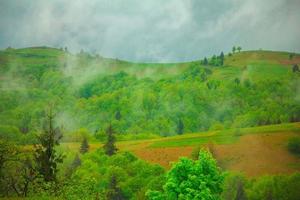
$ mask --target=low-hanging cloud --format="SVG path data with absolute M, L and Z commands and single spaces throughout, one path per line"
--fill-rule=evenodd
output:
M 137 0 L 91 0 L 87 1 L 79 0 L 70 1 L 66 0 L 39 1 L 31 0 L 2 0 L 0 4 L 0 49 L 9 46 L 16 47 L 39 46 L 44 45 L 58 47 L 67 46 L 72 52 L 77 52 L 81 49 L 91 52 L 97 52 L 104 56 L 136 61 L 159 62 L 173 62 L 197 59 L 213 54 L 217 54 L 221 51 L 229 51 L 233 45 L 240 45 L 245 49 L 265 49 L 291 51 L 300 52 L 299 28 L 300 14 L 299 10 L 300 0 L 218 0 L 214 1 L 208 0 L 199 1 L 195 0 L 147 0 L 143 1 Z

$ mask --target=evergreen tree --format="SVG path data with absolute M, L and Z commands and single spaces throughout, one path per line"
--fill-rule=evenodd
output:
M 43 179 L 47 182 L 54 181 L 56 181 L 56 176 L 58 171 L 57 166 L 58 164 L 63 162 L 63 156 L 62 154 L 58 154 L 55 148 L 55 147 L 59 145 L 59 142 L 62 137 L 62 133 L 61 135 L 59 128 L 54 128 L 54 115 L 52 112 L 52 108 L 50 108 L 49 111 L 46 116 L 46 120 L 44 124 L 43 131 L 43 133 L 38 136 L 37 135 L 38 145 L 35 145 L 35 153 L 34 155 L 36 163 L 36 169 L 39 174 L 42 175 Z
M 181 135 L 182 133 L 183 135 L 184 129 L 184 125 L 181 119 L 179 119 L 177 126 L 177 134 Z
M 112 175 L 110 179 L 110 180 L 107 193 L 106 194 L 106 198 L 109 200 L 123 200 L 124 198 L 121 192 L 121 190 L 118 185 L 116 176 L 114 175 Z
M 298 72 L 299 70 L 300 72 L 299 67 L 296 63 L 293 67 L 293 72 Z
M 86 137 L 84 137 L 83 141 L 82 141 L 80 149 L 80 153 L 82 153 L 83 154 L 88 152 L 89 148 L 89 146 L 88 141 Z
M 235 53 L 236 49 L 236 47 L 234 45 L 232 48 L 232 52 Z
M 74 159 L 71 164 L 68 168 L 68 170 L 66 172 L 66 177 L 71 177 L 71 176 L 76 169 L 81 165 L 81 160 L 78 154 L 77 153 L 75 157 L 74 158 Z
M 238 46 L 237 49 L 239 52 L 243 49 L 242 48 L 241 46 Z
M 114 155 L 116 153 L 117 149 L 115 145 L 115 141 L 116 141 L 114 134 L 114 131 L 111 124 L 110 124 L 106 131 L 107 136 L 107 140 L 103 147 L 106 154 L 110 156 Z
M 224 53 L 222 51 L 219 57 L 220 59 L 220 65 L 223 66 L 224 62 Z
M 118 110 L 115 115 L 115 119 L 118 120 L 120 120 L 122 116 L 121 115 L 120 111 Z
M 206 57 L 205 57 L 203 61 L 203 65 L 208 65 L 208 61 Z

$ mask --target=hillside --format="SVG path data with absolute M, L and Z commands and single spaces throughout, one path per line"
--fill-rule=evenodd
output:
M 300 58 L 298 54 L 290 58 L 291 53 L 264 51 L 247 51 L 225 56 L 223 67 L 212 64 L 203 65 L 203 61 L 197 61 L 186 63 L 154 64 L 132 63 L 115 59 L 103 58 L 97 55 L 93 56 L 83 52 L 76 55 L 58 49 L 43 47 L 20 49 L 8 49 L 0 52 L 0 84 L 1 90 L 0 125 L 1 137 L 20 138 L 23 143 L 34 142 L 30 136 L 38 130 L 43 113 L 48 104 L 53 104 L 57 114 L 57 123 L 70 135 L 78 130 L 83 128 L 85 132 L 90 132 L 100 139 L 108 124 L 113 122 L 118 134 L 158 134 L 164 136 L 210 130 L 220 130 L 228 128 L 248 127 L 255 126 L 300 121 L 299 72 L 292 72 L 292 65 L 298 63 Z M 178 130 L 179 124 L 183 125 L 182 130 Z M 209 61 L 214 60 L 215 55 Z
M 299 155 L 300 139 L 300 73 L 296 66 L 300 60 L 300 54 L 266 51 L 247 51 L 216 55 L 196 61 L 181 63 L 135 63 L 93 55 L 84 52 L 74 55 L 64 50 L 45 47 L 35 47 L 22 49 L 7 49 L 0 52 L 0 198 L 59 199 L 177 199 L 177 193 L 196 193 L 197 198 L 180 194 L 179 199 L 271 199 L 299 199 L 300 159 Z M 219 188 L 211 198 L 204 195 L 217 185 Z M 175 184 L 179 185 L 167 192 L 166 188 Z M 183 191 L 174 193 L 179 188 Z
M 300 79 L 299 72 L 292 72 L 292 65 L 300 63 L 300 55 L 284 52 L 260 51 L 246 51 L 225 56 L 223 65 L 218 63 L 219 57 L 212 56 L 207 64 L 201 60 L 184 63 L 135 63 L 114 59 L 103 58 L 98 55 L 91 55 L 84 52 L 74 55 L 59 49 L 44 47 L 34 47 L 21 49 L 8 49 L 0 51 L 0 86 L 1 90 L 0 105 L 0 135 L 5 138 L 18 139 L 20 143 L 30 143 L 34 142 L 33 136 L 41 125 L 41 120 L 45 109 L 49 104 L 53 105 L 56 111 L 56 123 L 64 130 L 66 142 L 69 136 L 79 131 L 92 134 L 101 139 L 108 124 L 112 123 L 118 134 L 136 134 L 169 136 L 178 134 L 204 131 L 257 126 L 300 121 L 300 93 L 299 89 Z

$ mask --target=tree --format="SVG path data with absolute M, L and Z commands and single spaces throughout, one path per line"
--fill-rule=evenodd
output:
M 58 146 L 60 141 L 62 137 L 62 135 L 59 129 L 58 128 L 54 128 L 54 115 L 52 111 L 52 108 L 50 107 L 48 112 L 46 115 L 46 121 L 44 122 L 43 133 L 37 136 L 37 141 L 38 139 L 39 144 L 35 145 L 35 153 L 34 155 L 36 163 L 36 168 L 37 172 L 41 175 L 46 182 L 55 181 L 56 181 L 56 177 L 58 170 L 57 166 L 58 164 L 63 162 L 63 155 L 58 153 L 57 152 L 55 147 Z
M 224 53 L 222 51 L 219 57 L 220 59 L 220 65 L 223 66 L 224 62 Z
M 293 72 L 299 72 L 300 70 L 299 71 L 299 67 L 296 63 L 293 67 Z
M 115 119 L 119 121 L 121 118 L 122 117 L 120 111 L 118 109 L 115 115 Z
M 224 176 L 210 153 L 204 150 L 200 150 L 199 159 L 194 161 L 190 159 L 186 158 L 181 158 L 180 161 L 174 164 L 169 172 L 167 173 L 166 182 L 163 187 L 164 191 L 163 192 L 155 191 L 148 191 L 147 195 L 149 199 L 194 199 L 207 200 L 220 199 L 220 195 L 222 191 Z
M 81 144 L 80 149 L 80 153 L 83 154 L 88 152 L 89 148 L 89 146 L 88 141 L 86 137 L 84 137 Z
M 290 53 L 292 54 L 289 54 L 289 59 L 292 60 L 294 56 L 294 53 Z
M 228 174 L 224 183 L 222 197 L 222 199 L 227 200 L 246 200 L 247 198 L 247 196 L 245 190 L 245 185 L 246 181 L 245 177 L 241 174 Z
M 67 176 L 65 177 L 71 177 L 71 176 L 74 172 L 81 164 L 81 160 L 78 154 L 76 154 L 73 161 L 68 168 L 68 170 L 67 170 L 65 175 Z
M 232 48 L 232 52 L 235 53 L 236 49 L 236 47 L 234 45 Z
M 203 64 L 204 65 L 208 65 L 208 61 L 206 57 L 204 57 Z
M 108 189 L 106 194 L 106 198 L 109 200 L 123 200 L 124 198 L 121 191 L 120 187 L 118 185 L 116 176 L 113 174 L 110 179 Z
M 238 46 L 237 49 L 239 52 L 243 49 L 242 48 L 241 46 Z
M 177 134 L 181 135 L 182 133 L 183 135 L 184 129 L 184 125 L 181 119 L 179 119 L 177 126 Z
M 114 135 L 114 131 L 111 124 L 110 124 L 106 131 L 107 139 L 107 140 L 103 147 L 105 152 L 108 156 L 111 156 L 115 154 L 118 149 L 116 148 L 115 143 L 116 140 Z

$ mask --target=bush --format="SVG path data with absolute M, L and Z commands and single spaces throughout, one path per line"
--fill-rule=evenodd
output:
M 300 137 L 293 137 L 289 139 L 288 144 L 287 146 L 289 151 L 292 153 L 300 155 Z

